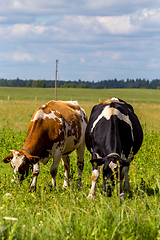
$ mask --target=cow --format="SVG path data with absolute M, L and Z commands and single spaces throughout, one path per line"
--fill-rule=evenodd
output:
M 92 198 L 95 194 L 96 183 L 98 179 L 100 174 L 99 170 L 99 166 L 103 165 L 103 187 L 105 193 L 106 191 L 108 196 L 111 196 L 111 190 L 115 184 L 114 180 L 118 178 L 120 182 L 120 192 L 131 189 L 130 188 L 128 176 L 129 166 L 131 161 L 140 148 L 143 140 L 143 133 L 142 128 L 132 106 L 124 101 L 115 97 L 104 101 L 93 107 L 87 126 L 85 134 L 85 138 L 86 146 L 90 153 L 92 157 L 91 161 L 92 165 L 92 185 L 89 193 L 88 198 Z M 124 188 L 123 187 L 123 180 L 125 177 Z M 107 182 L 107 188 L 105 187 Z
M 77 150 L 78 185 L 81 187 L 81 180 L 84 163 L 85 137 L 85 130 L 88 122 L 86 113 L 80 106 L 77 101 L 56 101 L 52 100 L 38 108 L 32 117 L 28 127 L 27 136 L 26 140 L 22 148 L 18 150 L 10 150 L 11 154 L 7 156 L 3 159 L 3 162 L 6 163 L 10 162 L 13 169 L 14 173 L 12 181 L 16 178 L 14 174 L 19 173 L 17 176 L 21 175 L 20 180 L 21 182 L 29 173 L 29 169 L 32 168 L 33 172 L 33 177 L 32 182 L 30 186 L 30 191 L 32 190 L 36 191 L 37 178 L 39 173 L 39 162 L 41 162 L 45 165 L 50 160 L 48 159 L 53 158 L 53 162 L 50 169 L 50 173 L 52 178 L 52 184 L 55 188 L 56 184 L 56 177 L 60 160 L 62 159 L 62 163 L 64 168 L 64 182 L 63 186 L 64 188 L 68 187 L 69 181 L 68 177 L 68 173 L 70 165 L 70 160 L 69 155 L 72 151 Z

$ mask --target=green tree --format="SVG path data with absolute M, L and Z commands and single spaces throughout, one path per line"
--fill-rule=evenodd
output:
M 30 81 L 27 81 L 26 83 L 26 87 L 31 87 L 31 85 Z
M 33 88 L 45 88 L 46 87 L 46 83 L 42 80 L 33 80 L 32 85 Z

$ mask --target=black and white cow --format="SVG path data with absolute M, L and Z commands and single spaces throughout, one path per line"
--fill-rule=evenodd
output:
M 92 156 L 92 184 L 88 197 L 91 198 L 95 193 L 96 183 L 99 177 L 99 166 L 103 164 L 103 181 L 104 189 L 110 197 L 111 193 L 111 189 L 108 184 L 106 191 L 106 181 L 110 180 L 114 186 L 114 176 L 118 177 L 118 168 L 120 173 L 120 192 L 123 192 L 122 182 L 125 176 L 124 190 L 129 190 L 130 186 L 129 185 L 128 172 L 130 163 L 136 153 L 137 153 L 141 146 L 143 138 L 143 132 L 139 120 L 134 112 L 133 107 L 122 100 L 116 98 L 112 98 L 94 106 L 91 112 L 90 118 L 86 129 L 85 138 L 87 148 Z M 119 168 L 117 167 L 119 162 Z

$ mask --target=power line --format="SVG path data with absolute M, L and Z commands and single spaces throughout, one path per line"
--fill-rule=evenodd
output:
M 86 65 L 82 64 L 84 65 L 80 64 L 76 64 L 64 63 L 58 63 L 62 65 L 67 65 L 81 67 L 95 68 L 106 69 L 121 70 L 127 70 L 131 71 L 129 70 L 136 71 L 160 71 L 160 69 L 144 69 L 140 68 L 142 69 L 136 68 L 130 68 L 116 67 L 99 66 Z
M 21 66 L 30 66 L 43 65 L 50 65 L 51 64 L 52 65 L 56 63 L 50 62 L 48 63 L 29 63 L 15 64 L 0 64 L 1 67 L 8 67 Z
M 132 71 L 138 71 L 155 72 L 160 72 L 160 69 L 152 69 L 136 68 L 115 67 L 101 66 L 91 65 L 79 64 L 67 63 L 59 62 L 59 65 L 63 65 L 77 67 L 84 67 L 88 68 L 105 69 L 117 70 Z M 31 66 L 48 65 L 54 65 L 56 64 L 52 62 L 49 62 L 45 63 L 33 63 L 17 64 L 0 64 L 0 67 L 9 67 L 26 66 Z

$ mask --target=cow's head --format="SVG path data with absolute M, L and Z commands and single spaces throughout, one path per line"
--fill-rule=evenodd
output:
M 22 181 L 26 175 L 27 177 L 29 172 L 29 167 L 38 162 L 39 161 L 39 157 L 30 155 L 29 153 L 25 151 L 20 149 L 21 150 L 10 150 L 11 154 L 4 158 L 3 161 L 5 163 L 9 163 L 10 161 L 11 166 L 13 169 L 14 173 L 15 174 L 19 173 L 21 176 L 20 180 Z M 14 181 L 15 177 L 15 175 L 14 175 L 12 181 Z
M 118 171 L 119 169 L 121 175 L 122 169 L 123 167 L 128 166 L 129 166 L 129 164 L 133 159 L 133 157 L 126 160 L 121 159 L 119 155 L 118 154 L 112 155 L 103 158 L 93 159 L 91 161 L 91 163 L 97 166 L 99 166 L 103 165 L 103 178 L 109 180 L 111 180 L 113 185 L 114 185 L 114 179 L 118 179 Z M 108 191 L 110 192 L 110 190 Z M 110 195 L 110 193 L 108 194 Z

